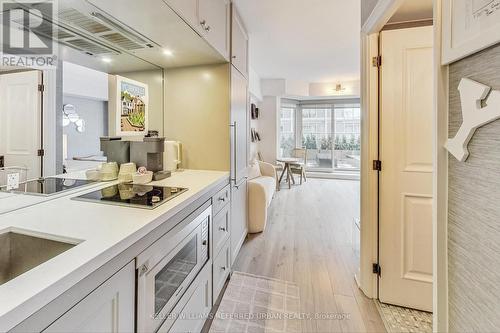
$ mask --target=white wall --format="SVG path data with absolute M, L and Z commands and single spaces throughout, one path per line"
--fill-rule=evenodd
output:
M 345 90 L 338 93 L 334 91 L 337 83 L 333 82 L 327 83 L 311 83 L 309 86 L 309 96 L 327 96 L 338 97 L 340 96 L 345 98 L 356 97 L 360 97 L 360 80 L 352 81 L 341 82 L 342 86 Z
M 264 96 L 262 104 L 262 109 L 260 110 L 259 129 L 262 140 L 259 145 L 263 160 L 270 163 L 276 163 L 277 153 L 277 147 L 278 119 L 280 107 L 280 97 L 274 96 Z
M 286 83 L 286 95 L 289 96 L 308 96 L 309 94 L 310 87 L 308 82 L 304 81 L 291 80 L 287 80 Z
M 263 96 L 282 96 L 286 95 L 286 80 L 284 79 L 262 79 L 261 82 L 262 92 Z
M 360 80 L 345 81 L 337 82 L 320 82 L 320 83 L 295 80 L 275 79 L 263 79 L 261 82 L 262 96 L 270 96 L 287 97 L 299 99 L 302 97 L 320 97 L 343 98 L 359 98 L 360 94 Z M 335 90 L 337 83 L 341 83 L 344 90 L 338 93 Z
M 261 84 L 261 79 L 260 77 L 250 65 L 249 70 L 249 91 L 253 97 L 254 96 L 258 101 L 262 101 L 263 98 Z
M 72 96 L 88 98 L 103 101 L 108 101 L 108 74 L 68 62 L 63 62 L 63 94 L 67 96 Z

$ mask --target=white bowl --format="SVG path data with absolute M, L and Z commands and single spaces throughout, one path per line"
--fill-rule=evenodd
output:
M 86 172 L 86 176 L 87 180 L 92 181 L 99 181 L 101 179 L 100 172 L 97 170 L 87 170 Z
M 140 174 L 136 173 L 132 175 L 132 180 L 133 184 L 147 184 L 151 182 L 153 178 L 153 173 L 152 171 L 148 171 L 144 174 Z
M 137 171 L 136 164 L 134 163 L 125 163 L 120 165 L 120 170 L 118 174 L 118 180 L 121 182 L 132 182 L 133 180 L 133 176 L 136 172 Z
M 128 163 L 125 163 L 120 165 L 119 174 L 131 174 L 136 172 L 137 170 L 136 164 L 132 162 Z
M 118 177 L 116 172 L 106 172 L 100 171 L 99 173 L 99 177 L 101 181 L 112 181 L 117 179 Z

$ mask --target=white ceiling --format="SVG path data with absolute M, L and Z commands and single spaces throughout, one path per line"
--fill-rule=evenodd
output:
M 429 19 L 433 19 L 433 0 L 406 0 L 396 12 L 389 21 L 390 23 L 411 21 Z
M 360 72 L 360 0 L 234 0 L 236 6 L 242 17 L 250 36 L 251 43 L 250 52 L 250 66 L 263 78 L 275 78 L 313 82 L 339 82 L 347 80 L 359 80 Z

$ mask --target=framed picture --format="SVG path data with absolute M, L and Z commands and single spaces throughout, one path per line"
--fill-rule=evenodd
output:
M 143 83 L 120 76 L 116 76 L 115 115 L 115 127 L 117 136 L 146 135 L 148 131 L 148 109 L 149 105 L 148 92 L 148 85 Z
M 500 0 L 443 0 L 443 32 L 442 59 L 443 65 L 456 61 L 479 51 L 500 42 Z

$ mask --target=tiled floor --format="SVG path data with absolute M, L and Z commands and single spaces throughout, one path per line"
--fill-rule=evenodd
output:
M 385 326 L 388 332 L 401 333 L 428 333 L 432 332 L 432 313 L 425 312 L 401 307 L 386 304 L 377 302 L 378 308 Z

